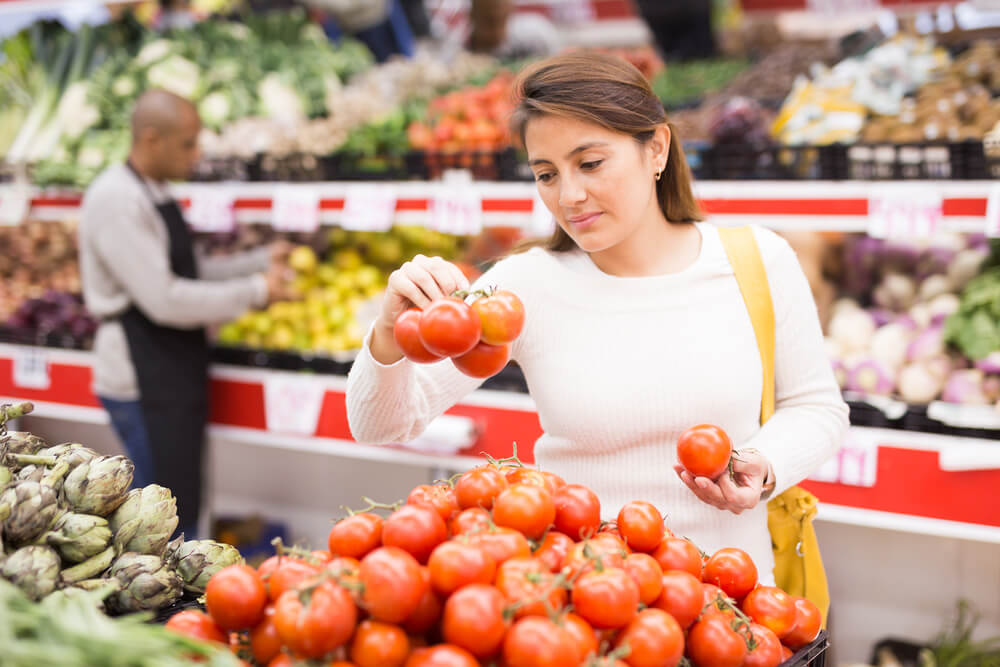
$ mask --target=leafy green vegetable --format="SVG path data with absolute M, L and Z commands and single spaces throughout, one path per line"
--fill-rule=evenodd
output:
M 959 600 L 957 614 L 952 627 L 945 629 L 932 641 L 929 647 L 920 653 L 919 662 L 922 667 L 1000 667 L 1000 636 L 982 640 L 973 640 L 973 634 L 980 617 L 971 610 L 967 600 Z
M 655 93 L 668 109 L 672 106 L 698 100 L 706 94 L 721 89 L 739 74 L 750 66 L 746 60 L 733 60 L 721 59 L 715 60 L 694 61 L 685 63 L 669 63 L 653 78 L 651 85 Z
M 961 294 L 959 309 L 946 320 L 944 328 L 945 341 L 955 346 L 967 357 L 973 360 L 979 360 L 1000 349 L 1000 244 L 993 240 L 991 255 L 984 263 L 980 274 L 968 283 Z

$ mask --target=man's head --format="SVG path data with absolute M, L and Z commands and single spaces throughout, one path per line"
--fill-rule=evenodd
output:
M 131 116 L 132 138 L 131 159 L 145 176 L 158 180 L 184 180 L 190 176 L 199 158 L 198 140 L 201 124 L 196 108 L 190 101 L 164 90 L 154 89 L 141 94 Z

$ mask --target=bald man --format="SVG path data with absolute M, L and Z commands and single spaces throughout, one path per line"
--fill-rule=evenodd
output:
M 127 163 L 110 167 L 92 183 L 84 198 L 78 237 L 84 298 L 89 311 L 101 321 L 94 344 L 93 388 L 108 412 L 113 426 L 135 466 L 134 487 L 155 482 L 172 490 L 176 498 L 181 529 L 191 538 L 196 536 L 201 503 L 203 433 L 207 418 L 209 349 L 204 327 L 233 319 L 250 308 L 266 306 L 272 295 L 267 273 L 273 250 L 268 247 L 251 253 L 211 258 L 197 256 L 180 207 L 170 194 L 168 182 L 188 178 L 199 158 L 197 139 L 202 125 L 191 102 L 163 90 L 151 90 L 141 95 L 132 113 L 132 145 Z

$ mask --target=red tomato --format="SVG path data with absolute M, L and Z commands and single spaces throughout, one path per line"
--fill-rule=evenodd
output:
M 746 595 L 741 604 L 741 609 L 755 622 L 768 628 L 780 639 L 787 635 L 795 627 L 796 617 L 795 600 L 784 591 L 777 587 L 771 586 L 759 586 Z
M 786 661 L 794 656 L 794 652 L 786 646 L 782 645 L 782 657 L 783 661 Z
M 431 554 L 428 563 L 431 584 L 435 592 L 445 596 L 449 595 L 463 586 L 473 583 L 491 584 L 496 572 L 496 563 L 490 555 L 475 545 L 459 541 L 447 541 L 437 546 Z
M 781 640 L 785 645 L 792 649 L 797 650 L 811 643 L 818 635 L 821 628 L 822 620 L 820 611 L 814 603 L 805 598 L 793 596 L 796 613 L 796 620 L 794 628 Z
M 717 479 L 727 469 L 732 453 L 732 443 L 725 431 L 716 426 L 702 424 L 690 428 L 681 435 L 677 443 L 677 454 L 678 460 L 683 467 L 694 476 L 706 477 L 713 480 Z
M 270 605 L 265 612 L 265 616 L 250 632 L 250 647 L 255 661 L 260 664 L 266 664 L 281 652 L 282 642 L 273 621 L 274 607 Z
M 459 510 L 457 500 L 453 489 L 445 484 L 426 484 L 415 487 L 408 496 L 406 504 L 428 507 L 435 510 L 445 522 L 449 521 Z
M 687 655 L 698 667 L 740 667 L 747 654 L 747 645 L 744 636 L 736 632 L 731 625 L 732 619 L 718 614 L 706 614 L 691 627 L 687 640 Z
M 424 506 L 412 505 L 405 505 L 385 519 L 382 534 L 382 545 L 389 547 L 398 547 L 408 552 L 421 563 L 426 563 L 433 549 L 447 539 L 447 526 L 436 510 Z
M 544 487 L 527 484 L 516 484 L 509 487 L 496 496 L 492 510 L 493 520 L 496 525 L 515 529 L 530 539 L 540 538 L 554 521 L 556 512 L 552 496 Z
M 469 539 L 471 544 L 478 546 L 491 556 L 496 563 L 498 567 L 508 559 L 518 557 L 527 557 L 531 555 L 531 549 L 530 544 L 523 534 L 514 529 L 502 527 L 496 527 L 490 530 L 473 535 Z
M 705 605 L 711 605 L 715 606 L 717 610 L 720 610 L 719 603 L 719 598 L 730 599 L 721 588 L 713 584 L 703 582 L 702 587 L 704 595 L 703 601 Z
M 466 650 L 452 644 L 439 644 L 428 648 L 421 648 L 414 651 L 407 660 L 404 667 L 480 667 L 479 661 Z
M 352 515 L 338 521 L 331 530 L 328 537 L 328 547 L 331 554 L 335 556 L 345 556 L 360 559 L 381 544 L 384 519 L 376 514 L 366 512 Z
M 511 343 L 517 338 L 523 328 L 525 316 L 524 307 L 519 298 L 511 292 L 506 290 L 499 290 L 489 296 L 481 297 L 472 303 L 471 307 L 481 320 L 481 339 L 492 345 L 502 345 Z
M 574 540 L 586 539 L 595 535 L 600 527 L 600 502 L 596 494 L 585 486 L 576 484 L 567 484 L 556 491 L 553 497 L 556 510 L 556 514 L 554 523 L 556 530 L 565 534 Z
M 421 341 L 419 335 L 419 325 L 423 311 L 417 308 L 410 308 L 398 316 L 393 327 L 393 337 L 400 350 L 406 358 L 416 363 L 430 363 L 444 359 L 443 355 L 436 354 L 428 350 Z
M 635 617 L 639 600 L 639 589 L 627 572 L 619 568 L 613 568 L 600 571 L 592 571 L 582 576 L 576 581 L 572 593 L 573 610 L 596 628 L 619 628 L 625 626 Z
M 653 551 L 652 555 L 660 565 L 663 571 L 674 570 L 683 570 L 702 580 L 702 559 L 701 554 L 697 547 L 687 539 L 672 537 L 665 537 L 657 548 Z
M 663 573 L 659 565 L 650 555 L 643 553 L 633 553 L 625 557 L 623 567 L 636 583 L 639 589 L 641 603 L 649 607 L 658 598 L 662 590 L 663 583 L 662 579 Z
M 220 628 L 226 631 L 247 629 L 257 624 L 263 617 L 268 598 L 264 585 L 255 569 L 246 565 L 238 564 L 225 567 L 213 575 L 206 586 L 205 595 L 205 602 L 209 615 Z
M 454 536 L 473 534 L 487 529 L 492 519 L 488 511 L 479 507 L 470 507 L 470 508 L 462 510 L 449 522 L 449 531 Z
M 524 483 L 532 484 L 546 488 L 550 493 L 554 495 L 558 489 L 566 485 L 566 482 L 560 477 L 553 473 L 539 470 L 525 466 L 516 466 L 504 473 L 509 485 Z
M 179 634 L 196 639 L 228 645 L 229 641 L 226 635 L 206 613 L 195 610 L 183 610 L 170 617 L 164 627 Z
M 557 620 L 563 629 L 570 637 L 577 651 L 577 664 L 582 664 L 591 656 L 596 656 L 600 650 L 597 635 L 589 623 L 577 614 L 570 612 L 566 612 Z
M 783 661 L 782 654 L 782 645 L 778 637 L 768 627 L 755 623 L 751 623 L 750 630 L 756 646 L 748 652 L 741 667 L 776 667 Z
M 680 570 L 670 570 L 662 574 L 662 589 L 658 598 L 653 602 L 652 606 L 667 612 L 671 614 L 682 628 L 686 630 L 697 619 L 704 605 L 704 594 L 701 582 L 688 572 Z
M 471 584 L 453 593 L 445 603 L 441 627 L 443 638 L 449 643 L 462 647 L 478 658 L 489 658 L 499 651 L 507 630 L 507 623 L 504 617 L 505 597 L 496 587 L 480 584 Z
M 617 518 L 617 527 L 623 539 L 634 550 L 645 552 L 651 552 L 657 548 L 664 536 L 664 525 L 662 516 L 655 506 L 645 501 L 631 501 L 621 508 Z
M 358 667 L 403 667 L 410 650 L 409 640 L 404 630 L 397 626 L 370 620 L 364 620 L 358 626 L 351 644 L 350 656 L 353 663 Z
M 559 667 L 578 664 L 578 648 L 566 630 L 547 618 L 538 616 L 529 616 L 517 621 L 509 631 L 503 643 L 503 657 L 507 667 Z
M 497 374 L 507 365 L 510 357 L 510 349 L 508 345 L 493 345 L 480 341 L 469 351 L 461 355 L 452 358 L 452 362 L 457 369 L 468 376 L 476 378 L 487 378 Z
M 557 572 L 561 567 L 563 560 L 571 547 L 573 546 L 573 540 L 566 535 L 558 531 L 552 530 L 547 533 L 540 544 L 533 552 L 534 557 L 545 564 L 551 572 Z
M 266 581 L 266 585 L 269 599 L 274 603 L 286 591 L 294 588 L 304 581 L 316 575 L 321 569 L 317 566 L 297 558 L 285 556 L 281 558 L 276 569 L 271 574 Z
M 623 660 L 632 667 L 673 667 L 679 663 L 684 654 L 684 633 L 678 622 L 668 613 L 659 609 L 644 609 L 631 621 L 617 637 L 616 646 L 628 645 L 629 653 Z
M 308 602 L 303 603 L 303 590 L 288 590 L 276 602 L 273 620 L 279 636 L 284 644 L 296 654 L 309 658 L 317 658 L 346 643 L 354 631 L 357 620 L 357 609 L 350 593 L 329 579 L 309 588 Z
M 506 478 L 502 472 L 494 467 L 488 465 L 475 468 L 460 476 L 455 485 L 456 498 L 460 508 L 464 509 L 478 507 L 488 510 L 492 508 L 495 497 L 508 486 Z
M 757 568 L 747 553 L 737 548 L 723 548 L 711 556 L 705 563 L 702 577 L 703 581 L 717 585 L 729 596 L 738 601 L 742 600 L 757 584 Z
M 431 352 L 442 356 L 455 357 L 470 351 L 480 340 L 481 327 L 479 319 L 468 305 L 458 298 L 446 297 L 432 301 L 422 313 L 418 325 L 419 337 L 425 348 Z
M 380 547 L 367 555 L 360 563 L 359 578 L 364 587 L 361 603 L 374 619 L 390 623 L 399 623 L 408 618 L 418 607 L 428 586 L 419 563 L 407 551 L 394 547 Z
M 288 654 L 282 653 L 274 657 L 267 665 L 267 667 L 293 667 L 293 662 L 291 657 Z
M 443 603 L 434 591 L 430 584 L 429 568 L 423 567 L 421 571 L 422 578 L 425 583 L 426 589 L 416 609 L 403 623 L 404 629 L 412 635 L 421 635 L 431 629 L 440 619 L 443 609 Z
M 516 606 L 515 619 L 533 615 L 545 616 L 552 611 L 559 611 L 565 606 L 568 595 L 567 590 L 557 583 L 555 575 L 538 559 L 527 557 L 520 557 L 507 560 L 498 568 L 494 584 L 497 589 L 501 591 L 509 603 Z
M 573 544 L 567 553 L 561 567 L 567 571 L 567 576 L 574 577 L 595 570 L 598 561 L 603 568 L 622 568 L 624 563 L 624 558 L 627 554 L 611 539 L 599 539 L 595 538 Z

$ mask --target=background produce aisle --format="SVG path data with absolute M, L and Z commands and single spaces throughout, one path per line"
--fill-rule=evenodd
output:
M 378 448 L 352 442 L 343 405 L 344 378 L 388 271 L 418 251 L 445 255 L 472 273 L 520 239 L 544 236 L 552 226 L 501 126 L 509 71 L 488 58 L 464 54 L 448 68 L 431 54 L 377 66 L 359 44 L 328 45 L 300 15 L 247 26 L 207 22 L 169 39 L 142 40 L 124 31 L 61 43 L 69 75 L 39 85 L 58 63 L 21 61 L 33 105 L 6 106 L 4 129 L 36 124 L 35 132 L 0 137 L 8 177 L 0 193 L 0 354 L 0 402 L 30 398 L 37 408 L 21 425 L 54 441 L 81 441 L 105 453 L 117 450 L 104 412 L 89 389 L 93 324 L 79 303 L 74 231 L 82 186 L 128 147 L 124 111 L 145 83 L 191 86 L 209 130 L 198 181 L 176 187 L 204 250 L 220 253 L 286 237 L 298 246 L 288 259 L 287 284 L 298 296 L 219 328 L 213 371 L 209 496 L 215 517 L 259 516 L 284 524 L 289 538 L 321 546 L 339 506 L 356 506 L 362 494 L 393 501 L 414 486 L 474 465 L 482 451 L 503 457 L 514 441 L 526 461 L 541 427 L 515 368 L 506 370 L 434 423 L 418 442 Z M 886 636 L 929 639 L 964 596 L 983 613 L 980 633 L 1000 635 L 1000 509 L 993 491 L 1000 480 L 1000 333 L 990 239 L 1000 236 L 1000 159 L 989 150 L 1000 126 L 1000 48 L 975 34 L 945 56 L 919 40 L 883 43 L 855 68 L 824 47 L 788 43 L 765 56 L 664 67 L 646 48 L 623 52 L 646 71 L 684 133 L 701 203 L 716 225 L 761 224 L 786 234 L 799 253 L 825 322 L 831 357 L 852 408 L 852 428 L 843 453 L 805 484 L 823 500 L 818 528 L 835 601 L 832 634 L 839 662 L 867 660 L 873 643 Z M 906 65 L 911 88 L 886 99 L 873 92 L 848 108 L 834 108 L 832 88 L 864 89 L 882 66 Z M 235 57 L 249 38 L 261 56 L 249 65 Z M 295 50 L 282 46 L 282 34 L 311 34 Z M 319 77 L 304 61 L 336 76 Z M 947 109 L 926 105 L 945 96 Z

